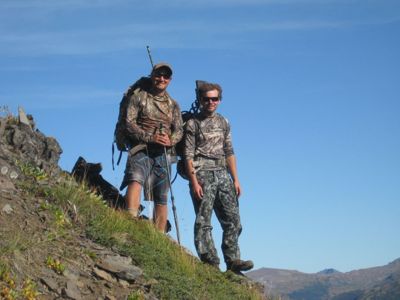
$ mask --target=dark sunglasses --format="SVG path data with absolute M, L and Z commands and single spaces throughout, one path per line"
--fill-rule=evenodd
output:
M 220 100 L 219 97 L 202 97 L 202 101 L 207 102 L 211 101 L 212 102 L 218 102 Z
M 166 72 L 157 72 L 153 75 L 156 77 L 160 77 L 158 78 L 164 77 L 164 79 L 169 79 L 171 78 L 171 74 Z

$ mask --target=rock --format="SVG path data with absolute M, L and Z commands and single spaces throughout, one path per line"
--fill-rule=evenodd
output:
M 68 280 L 76 282 L 79 280 L 80 274 L 77 272 L 69 268 L 67 268 L 63 273 L 63 274 Z
M 57 141 L 51 137 L 47 137 L 37 130 L 33 132 L 32 127 L 33 118 L 30 122 L 28 118 L 24 118 L 24 122 L 16 124 L 11 120 L 4 118 L 0 118 L 2 128 L 2 133 L 0 136 L 0 156 L 5 158 L 12 166 L 17 160 L 24 164 L 27 163 L 33 166 L 37 166 L 45 171 L 50 175 L 55 175 L 61 172 L 58 163 L 62 150 Z
M 47 286 L 50 291 L 57 292 L 57 291 L 59 287 L 57 281 L 52 278 L 41 277 L 40 280 L 45 286 Z
M 105 256 L 96 266 L 99 268 L 111 273 L 115 275 L 119 279 L 125 280 L 131 282 L 135 280 L 143 274 L 143 271 L 139 268 L 131 264 L 133 260 L 129 257 L 115 256 Z
M 94 275 L 99 278 L 110 282 L 116 282 L 116 279 L 115 279 L 108 273 L 107 272 L 95 267 L 93 270 Z
M 121 287 L 125 288 L 129 288 L 130 284 L 130 283 L 124 280 L 120 279 L 118 281 L 121 286 Z
M 19 175 L 18 174 L 16 171 L 11 171 L 9 175 L 11 179 L 17 179 Z
M 8 168 L 7 166 L 3 166 L 2 168 L 1 166 L 0 172 L 2 175 L 6 175 L 7 174 L 9 169 Z
M 117 255 L 105 255 L 97 265 L 99 267 L 104 270 L 114 273 L 117 273 L 122 271 L 126 269 L 126 266 L 131 264 L 133 260 L 129 257 L 125 257 Z
M 18 107 L 19 122 L 28 126 L 32 131 L 32 128 L 29 120 L 23 108 L 22 107 Z
M 116 273 L 116 276 L 120 279 L 126 280 L 126 281 L 130 282 L 134 281 L 143 274 L 143 271 L 139 268 L 135 266 L 131 265 L 126 268 L 126 270 L 124 270 L 118 273 Z
M 1 175 L 0 180 L 0 184 L 2 193 L 3 192 L 13 190 L 15 190 L 15 187 L 11 180 L 7 179 L 9 178 L 3 177 Z
M 79 300 L 83 299 L 82 298 L 82 296 L 80 292 L 76 283 L 70 280 L 70 281 L 67 282 L 66 286 L 63 290 L 63 296 L 65 296 L 70 299 Z
M 4 213 L 8 215 L 11 215 L 9 214 L 13 213 L 14 210 L 13 209 L 11 206 L 12 205 L 6 204 L 2 209 L 2 213 Z

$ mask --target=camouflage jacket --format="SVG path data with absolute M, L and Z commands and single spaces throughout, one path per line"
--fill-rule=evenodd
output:
M 230 127 L 229 123 L 224 117 L 217 113 L 210 117 L 205 117 L 201 115 L 191 119 L 186 123 L 185 140 L 184 139 L 185 145 L 184 153 L 186 160 L 194 160 L 199 157 L 214 159 L 224 159 L 234 154 L 232 143 Z
M 142 144 L 146 144 L 152 141 L 152 136 L 162 127 L 163 132 L 169 135 L 172 145 L 174 145 L 180 141 L 183 135 L 181 112 L 178 103 L 166 93 L 162 96 L 157 97 L 141 89 L 136 89 L 130 97 L 130 98 L 125 117 L 126 127 L 126 131 L 132 147 Z

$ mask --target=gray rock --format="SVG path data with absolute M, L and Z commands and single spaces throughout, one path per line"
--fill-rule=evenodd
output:
M 125 288 L 129 288 L 130 284 L 130 283 L 124 280 L 120 279 L 119 278 L 118 282 L 121 286 L 121 287 Z
M 63 296 L 65 296 L 70 299 L 79 300 L 83 299 L 82 298 L 82 296 L 80 292 L 76 283 L 70 280 L 70 281 L 67 282 L 66 286 L 63 290 Z
M 2 175 L 6 175 L 7 174 L 9 169 L 8 168 L 7 166 L 3 166 L 2 168 L 1 166 L 0 172 Z
M 52 278 L 43 277 L 39 280 L 46 286 L 47 286 L 50 291 L 57 292 L 57 291 L 59 287 L 57 281 Z
M 13 207 L 12 209 L 11 205 L 7 204 L 2 208 L 2 213 L 4 213 L 8 215 L 9 215 L 14 212 Z
M 0 176 L 0 180 L 1 192 L 5 192 L 3 193 L 9 192 L 16 189 L 15 188 L 15 187 L 11 180 L 6 177 L 4 177 Z
M 103 257 L 103 259 L 96 265 L 99 267 L 104 270 L 114 273 L 118 273 L 124 270 L 126 270 L 126 267 L 132 263 L 132 259 L 129 257 L 124 257 L 116 255 L 107 255 Z
M 115 279 L 107 272 L 103 270 L 99 269 L 95 267 L 93 270 L 94 275 L 99 278 L 105 280 L 109 282 L 116 282 L 116 279 Z
M 139 268 L 131 264 L 133 260 L 129 257 L 115 256 L 107 255 L 96 265 L 97 267 L 115 275 L 117 278 L 131 282 L 135 280 L 143 274 L 143 271 Z
M 47 137 L 37 130 L 33 132 L 31 123 L 34 122 L 28 120 L 28 124 L 26 124 L 26 118 L 24 122 L 17 124 L 10 122 L 5 118 L 0 117 L 0 121 L 3 129 L 0 138 L 0 153 L 10 164 L 14 164 L 15 160 L 35 166 L 39 167 L 51 175 L 56 175 L 61 172 L 58 163 L 62 150 L 57 141 L 51 137 Z
M 18 174 L 16 171 L 11 171 L 9 175 L 11 179 L 17 179 L 19 175 Z
M 143 271 L 139 268 L 135 266 L 131 265 L 132 266 L 128 266 L 126 270 L 120 272 L 115 274 L 118 278 L 125 280 L 129 282 L 135 281 L 135 280 L 143 274 Z
M 32 130 L 31 125 L 27 116 L 23 108 L 22 107 L 18 107 L 19 122 L 23 124 L 28 125 L 31 130 Z
M 63 273 L 64 276 L 71 281 L 75 281 L 74 282 L 78 281 L 80 276 L 79 272 L 73 270 L 69 268 L 67 268 Z

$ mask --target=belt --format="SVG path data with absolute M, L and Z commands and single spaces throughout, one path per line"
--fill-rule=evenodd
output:
M 137 146 L 131 147 L 129 151 L 130 155 L 133 155 L 141 151 L 142 151 L 149 155 L 159 155 L 164 154 L 164 150 L 163 146 L 153 145 L 150 146 L 146 144 L 138 144 Z
M 196 170 L 202 169 L 205 170 L 210 170 L 221 169 L 226 167 L 226 159 L 224 158 L 219 159 L 215 159 L 199 157 L 194 159 L 193 165 Z

